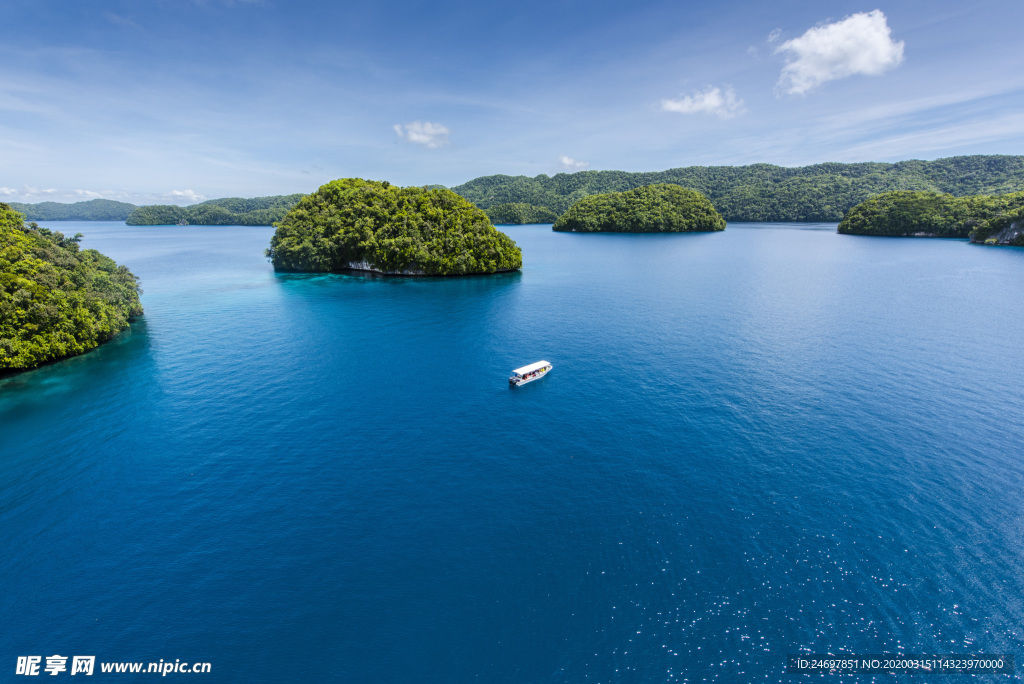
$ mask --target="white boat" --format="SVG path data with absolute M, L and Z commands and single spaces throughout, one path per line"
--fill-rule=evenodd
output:
M 514 370 L 509 378 L 509 384 L 512 386 L 519 386 L 538 379 L 546 375 L 552 368 L 552 364 L 546 361 L 542 360 Z

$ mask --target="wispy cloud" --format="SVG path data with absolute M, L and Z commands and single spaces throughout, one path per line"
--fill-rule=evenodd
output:
M 963 105 L 970 106 L 972 111 L 992 106 L 992 102 L 985 101 L 1019 92 L 1024 86 L 1024 79 L 1012 80 L 1003 80 L 997 83 L 978 83 L 972 88 L 958 89 L 954 91 L 903 100 L 893 99 L 882 103 L 851 109 L 818 119 L 817 123 L 836 131 L 851 129 L 863 134 L 879 127 L 889 127 L 918 120 L 926 112 L 933 116 L 952 116 L 951 108 Z
M 803 94 L 829 81 L 856 75 L 879 75 L 899 65 L 904 60 L 904 41 L 894 42 L 885 16 L 879 9 L 865 13 L 856 13 L 836 22 L 811 28 L 801 36 L 781 43 L 774 51 L 778 54 L 785 54 L 788 60 L 782 71 L 777 87 L 788 94 Z M 778 39 L 778 34 L 774 32 L 768 39 Z
M 847 159 L 901 158 L 906 156 L 938 151 L 947 153 L 959 147 L 999 142 L 1008 138 L 1024 136 L 1024 114 L 1013 113 L 1002 116 L 943 126 L 930 127 L 906 133 L 895 134 L 848 147 L 841 156 Z
M 25 184 L 19 188 L 0 186 L 0 195 L 8 201 L 31 203 L 50 201 L 62 203 L 73 203 L 103 198 L 136 203 L 166 203 L 172 196 L 168 194 L 158 196 L 134 193 L 123 190 L 109 190 L 97 191 L 85 189 L 76 189 L 40 188 Z
M 448 128 L 438 123 L 415 121 L 404 125 L 395 124 L 393 128 L 398 137 L 410 143 L 421 145 L 429 149 L 435 149 L 449 145 L 449 136 L 450 132 Z
M 52 201 L 61 192 L 57 189 L 53 188 L 40 188 L 25 184 L 20 188 L 5 187 L 0 187 L 0 194 L 14 201 L 28 202 L 45 201 Z
M 743 150 L 742 162 L 770 160 L 774 163 L 795 166 L 826 161 L 844 162 L 889 161 L 911 158 L 926 159 L 963 154 L 994 154 L 1012 152 L 1024 144 L 1024 113 L 1015 110 L 1020 90 L 1012 80 L 1007 83 L 979 85 L 974 90 L 894 101 L 795 121 L 775 127 L 769 137 L 751 130 L 729 138 L 726 149 Z
M 207 6 L 224 6 L 229 7 L 251 5 L 260 5 L 264 4 L 264 0 L 192 0 L 194 4 L 202 7 Z
M 200 202 L 207 198 L 203 195 L 199 194 L 189 188 L 183 191 L 175 190 L 170 191 L 170 198 L 176 202 L 185 201 L 193 203 Z
M 664 99 L 661 103 L 662 110 L 687 114 L 711 114 L 724 119 L 732 118 L 746 112 L 743 100 L 737 97 L 735 90 L 731 87 L 721 88 L 708 85 L 703 91 L 695 91 L 691 94 L 677 99 Z
M 558 161 L 561 168 L 571 171 L 576 171 L 583 170 L 590 166 L 588 162 L 577 160 L 566 155 L 560 155 Z
M 104 15 L 108 21 L 115 25 L 136 30 L 141 30 L 141 26 L 133 20 L 127 17 L 111 12 L 105 12 Z

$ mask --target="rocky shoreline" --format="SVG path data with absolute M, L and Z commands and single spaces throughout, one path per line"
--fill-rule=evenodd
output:
M 1010 246 L 1024 246 L 1024 221 L 1014 221 L 998 232 L 983 239 L 977 239 L 977 236 L 972 235 L 971 242 L 976 244 Z

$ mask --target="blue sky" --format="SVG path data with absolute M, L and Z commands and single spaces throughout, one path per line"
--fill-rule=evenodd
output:
M 693 165 L 781 164 L 928 159 L 965 154 L 1024 154 L 1024 60 L 1019 49 L 1024 2 L 906 2 L 613 2 L 562 0 L 502 2 L 400 1 L 369 3 L 260 0 L 7 0 L 0 52 L 0 201 L 73 201 L 101 197 L 143 203 L 190 203 L 207 198 L 308 192 L 334 178 L 356 176 L 398 183 L 455 185 L 485 174 L 552 174 L 583 169 L 649 171 Z

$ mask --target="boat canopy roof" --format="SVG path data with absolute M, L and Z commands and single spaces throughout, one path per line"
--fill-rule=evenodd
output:
M 516 369 L 511 372 L 517 375 L 523 375 L 551 365 L 550 363 L 544 360 L 542 360 Z

